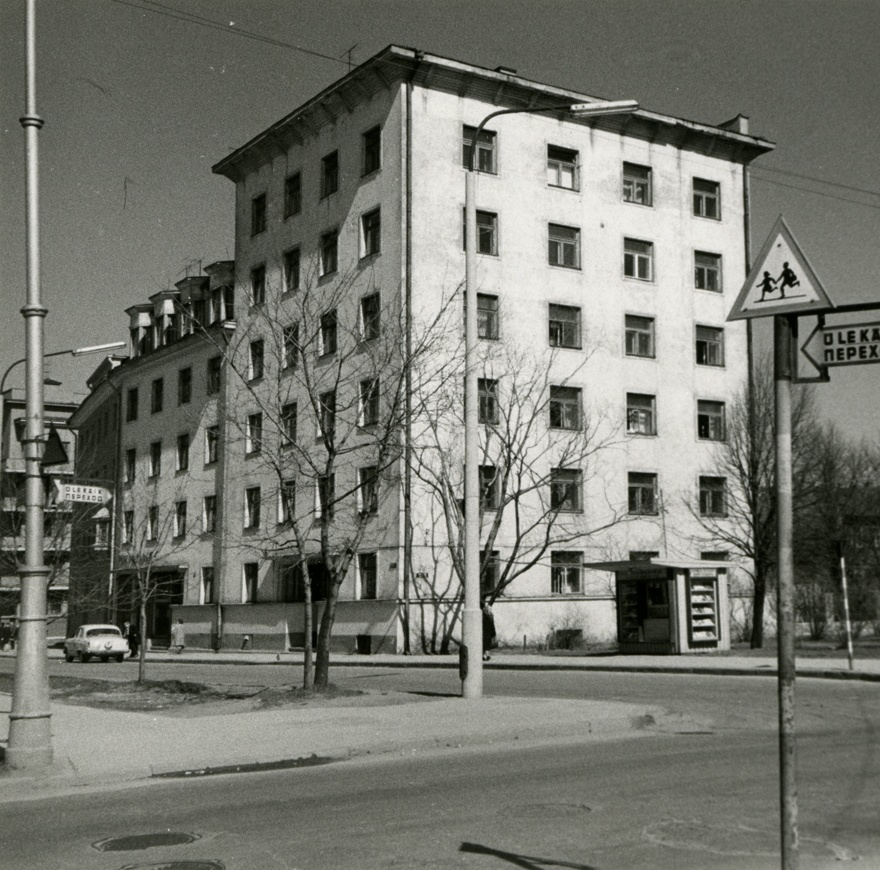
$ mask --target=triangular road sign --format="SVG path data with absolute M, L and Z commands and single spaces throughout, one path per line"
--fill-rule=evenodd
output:
M 41 464 L 45 466 L 65 464 L 69 462 L 69 458 L 59 433 L 54 423 L 50 423 L 43 453 Z
M 773 316 L 781 314 L 816 313 L 832 310 L 835 306 L 792 234 L 781 214 L 769 235 L 747 278 L 727 319 L 732 320 Z

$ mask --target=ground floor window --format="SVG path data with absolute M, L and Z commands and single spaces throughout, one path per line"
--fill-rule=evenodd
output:
M 556 595 L 577 594 L 582 593 L 582 573 L 583 553 L 579 551 L 551 551 L 551 592 Z

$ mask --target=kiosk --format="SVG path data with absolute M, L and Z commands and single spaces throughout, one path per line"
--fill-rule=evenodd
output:
M 729 625 L 728 572 L 729 563 L 703 561 L 631 560 L 584 564 L 589 569 L 611 571 L 615 576 L 619 652 L 625 654 L 687 654 L 730 649 Z

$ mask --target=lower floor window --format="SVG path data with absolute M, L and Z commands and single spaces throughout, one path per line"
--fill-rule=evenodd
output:
M 359 595 L 360 599 L 375 599 L 377 596 L 377 553 L 360 553 L 358 556 L 358 569 L 360 582 Z
M 583 553 L 579 551 L 552 551 L 551 556 L 551 594 L 578 594 L 582 592 L 582 571 Z
M 255 603 L 257 600 L 258 578 L 258 563 L 245 563 L 243 566 L 243 603 Z
M 201 568 L 200 593 L 200 604 L 209 604 L 214 603 L 214 569 L 211 565 Z

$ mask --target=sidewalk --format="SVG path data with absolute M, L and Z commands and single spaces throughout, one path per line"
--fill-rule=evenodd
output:
M 226 713 L 231 707 L 138 713 L 52 703 L 53 763 L 51 769 L 36 776 L 7 771 L 0 774 L 0 802 L 33 798 L 173 774 L 197 775 L 205 769 L 284 763 L 286 767 L 304 763 L 386 753 L 405 755 L 439 750 L 572 739 L 619 739 L 666 731 L 700 730 L 705 724 L 668 716 L 662 709 L 635 704 L 550 699 L 487 697 L 475 702 L 456 698 L 426 698 L 391 692 L 370 704 L 347 703 L 343 698 L 330 704 Z M 598 655 L 533 655 L 498 652 L 485 666 L 487 672 L 500 669 L 665 672 L 750 676 L 775 674 L 776 659 L 725 655 L 670 657 Z M 187 664 L 292 664 L 303 659 L 301 653 L 187 651 L 181 654 L 151 650 L 149 660 Z M 857 661 L 852 673 L 845 658 L 806 658 L 796 661 L 799 676 L 880 680 L 880 660 Z M 458 667 L 457 656 L 336 655 L 330 667 Z M 0 745 L 5 745 L 11 696 L 0 694 Z M 61 657 L 58 651 L 50 650 L 51 658 Z

